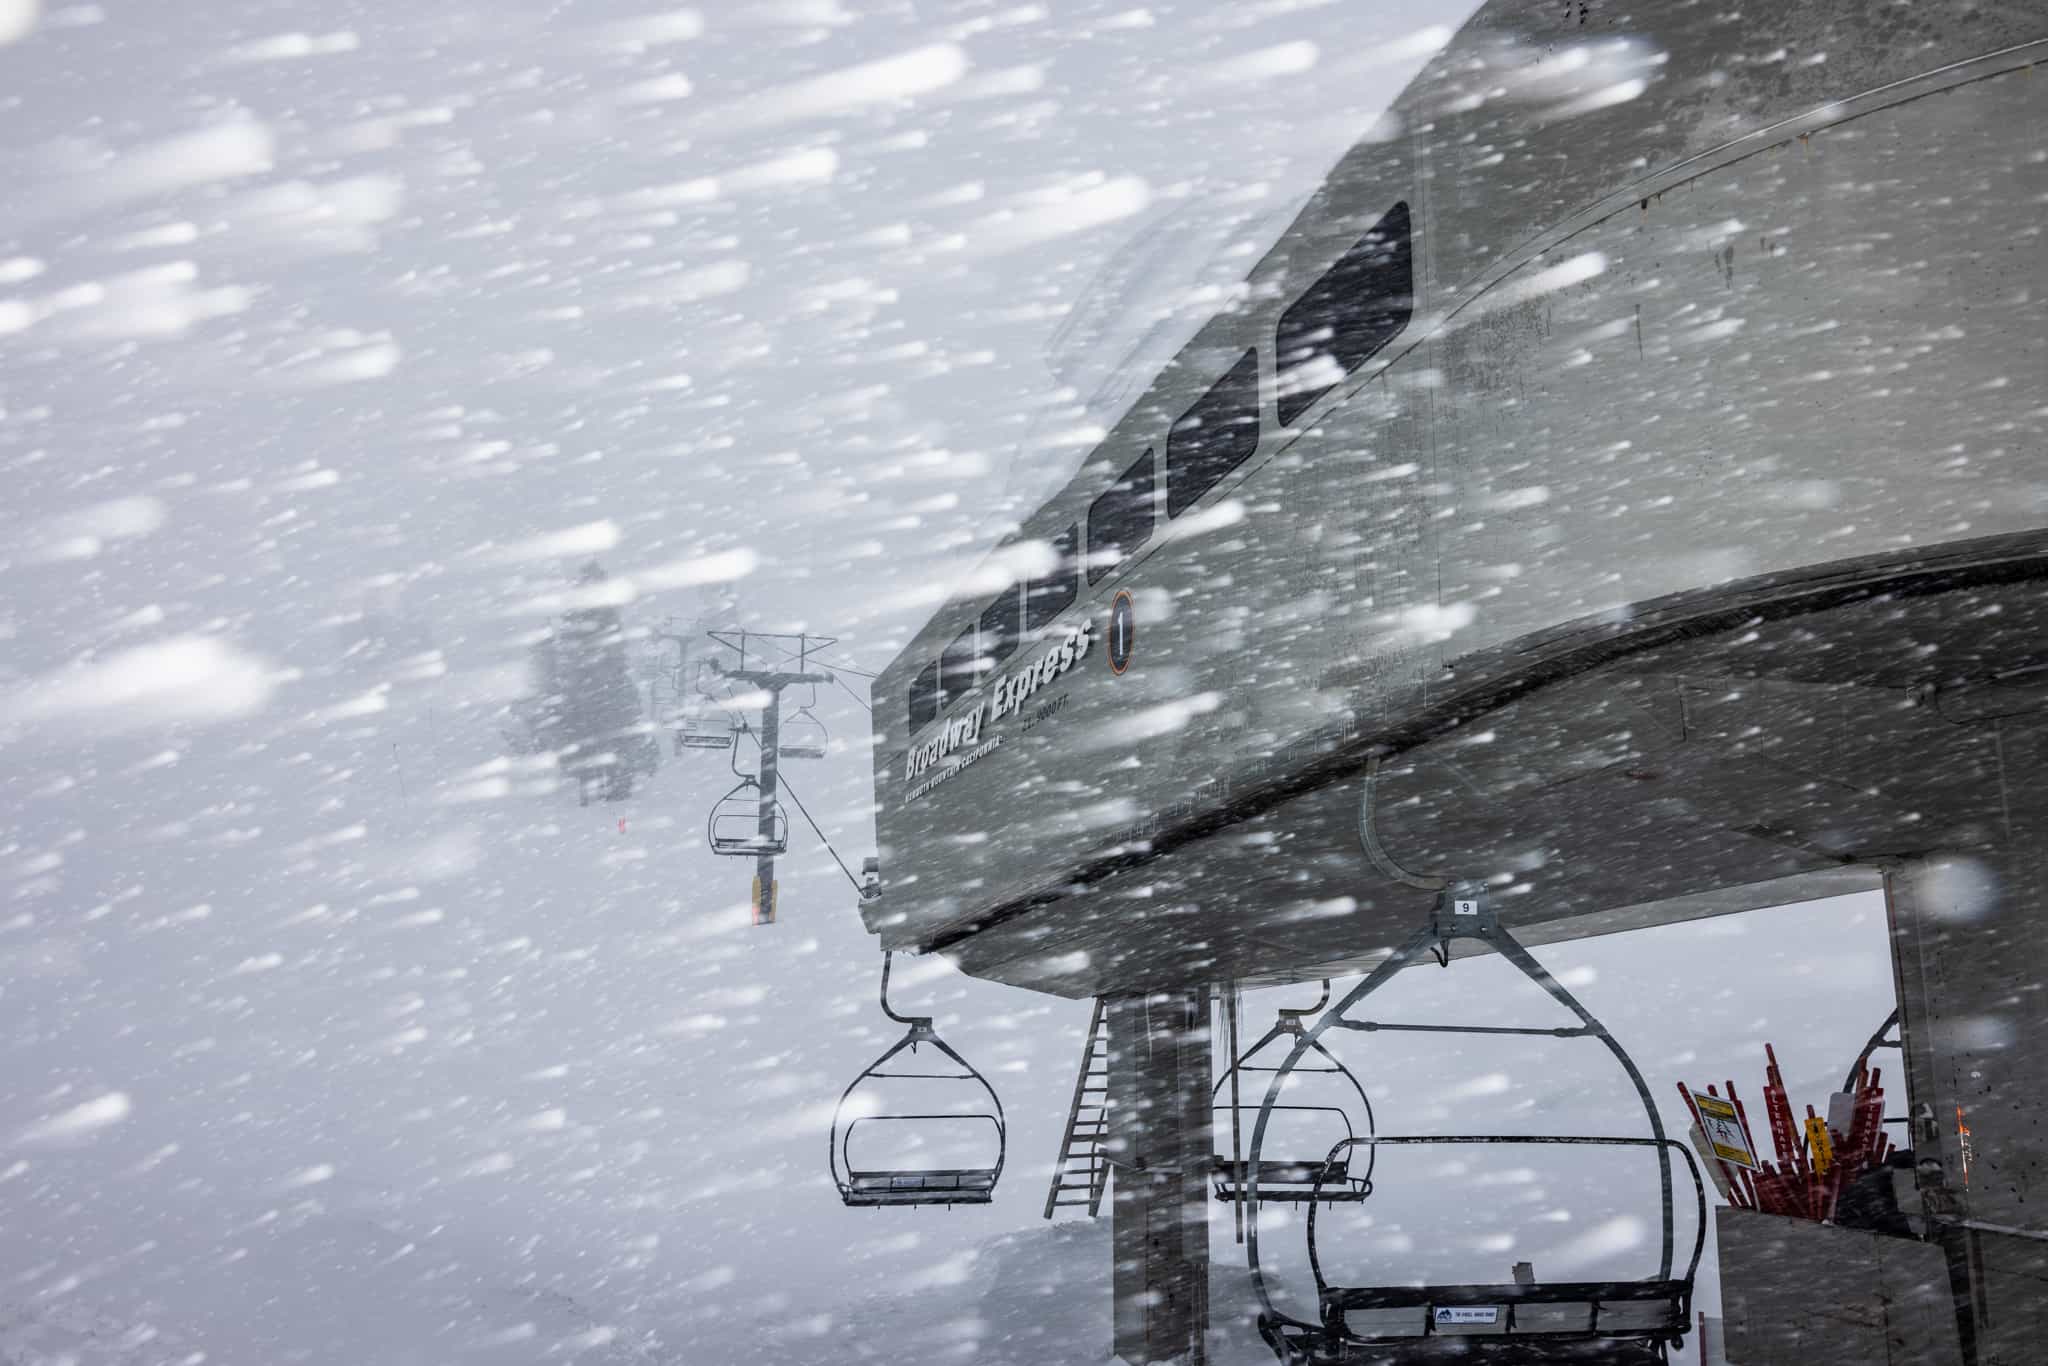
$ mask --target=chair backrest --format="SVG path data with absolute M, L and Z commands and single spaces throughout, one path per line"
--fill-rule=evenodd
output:
M 896 1113 L 861 1116 L 848 1123 L 841 1141 L 841 1155 L 849 1178 L 880 1175 L 912 1175 L 923 1172 L 942 1174 L 970 1171 L 992 1171 L 1003 1140 L 1002 1127 L 994 1113 Z M 917 1125 L 917 1133 L 901 1138 L 884 1138 L 885 1150 L 866 1159 L 873 1166 L 856 1163 L 855 1134 L 864 1126 L 894 1126 Z M 911 1149 L 934 1150 L 933 1159 L 912 1158 Z M 987 1155 L 988 1162 L 970 1160 Z

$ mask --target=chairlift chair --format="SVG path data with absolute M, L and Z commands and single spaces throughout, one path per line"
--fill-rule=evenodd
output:
M 829 734 L 824 724 L 812 713 L 811 703 L 800 706 L 795 715 L 781 720 L 777 746 L 778 755 L 782 758 L 801 759 L 820 759 L 826 756 Z
M 760 804 L 761 791 L 755 776 L 743 775 L 739 783 L 715 803 L 707 820 L 707 839 L 714 854 L 735 856 L 775 856 L 786 851 L 788 844 L 788 822 L 780 801 L 770 802 L 770 832 L 763 834 Z
M 934 1031 L 931 1017 L 908 1017 L 897 1014 L 889 1005 L 887 994 L 891 955 L 885 952 L 880 1005 L 890 1019 L 908 1026 L 907 1033 L 864 1069 L 843 1092 L 833 1114 L 828 1141 L 831 1173 L 842 1200 L 848 1207 L 990 1204 L 1006 1158 L 1007 1132 L 1001 1101 L 988 1081 Z M 993 1128 L 994 1156 L 993 1166 L 863 1168 L 855 1166 L 851 1148 L 854 1134 L 861 1124 L 930 1124 L 965 1120 L 985 1123 Z M 957 1113 L 856 1113 L 855 1095 L 871 1082 L 894 1079 L 953 1082 L 987 1108 Z M 886 1071 L 888 1064 L 907 1052 L 914 1055 L 919 1045 L 927 1045 L 959 1067 L 957 1072 Z
M 684 749 L 731 749 L 735 740 L 735 729 L 731 716 L 711 699 L 698 697 L 686 705 L 674 738 L 679 752 Z
M 734 729 L 730 719 L 720 712 L 703 715 L 684 715 L 674 738 L 678 749 L 729 749 L 734 742 Z
M 700 663 L 694 687 L 696 693 L 683 703 L 680 725 L 675 734 L 675 742 L 678 752 L 684 749 L 731 749 L 735 747 L 737 727 L 733 716 L 712 689 L 719 683 L 716 667 L 706 661 Z
M 1300 1160 L 1262 1159 L 1256 1184 L 1259 1200 L 1272 1203 L 1353 1203 L 1370 1197 L 1377 1149 L 1364 1146 L 1362 1171 L 1352 1171 L 1354 1149 L 1340 1142 L 1327 1157 L 1310 1154 Z M 1358 1138 L 1353 1113 L 1362 1119 L 1366 1137 L 1374 1133 L 1373 1107 L 1357 1077 L 1318 1041 L 1308 1046 L 1318 1061 L 1310 1065 L 1293 1067 L 1291 1074 L 1325 1074 L 1341 1079 L 1327 1089 L 1337 1089 L 1342 1104 L 1276 1104 L 1272 1109 L 1300 1115 L 1331 1115 L 1346 1141 Z M 1318 1013 L 1329 1002 L 1329 981 L 1324 979 L 1320 999 L 1308 1008 L 1282 1008 L 1272 1028 L 1234 1059 L 1212 1089 L 1212 1111 L 1224 1117 L 1243 1107 L 1222 1099 L 1225 1088 L 1235 1079 L 1255 1074 L 1273 1075 L 1281 1070 L 1278 1066 L 1254 1064 L 1254 1057 L 1282 1038 L 1302 1039 L 1305 1019 Z M 1214 1197 L 1233 1203 L 1247 1198 L 1251 1187 L 1244 1162 L 1219 1150 L 1212 1161 Z
M 1509 1283 L 1338 1285 L 1326 1278 L 1316 1212 L 1323 1201 L 1312 1183 L 1305 1222 L 1308 1258 L 1316 1288 L 1316 1321 L 1295 1317 L 1277 1307 L 1260 1259 L 1259 1220 L 1247 1221 L 1247 1260 L 1261 1308 L 1258 1330 L 1284 1366 L 1366 1366 L 1396 1359 L 1513 1364 L 1583 1361 L 1649 1366 L 1668 1361 L 1691 1327 L 1691 1293 L 1706 1234 L 1706 1196 L 1698 1165 L 1687 1144 L 1668 1137 L 1640 1071 L 1612 1035 L 1500 925 L 1487 904 L 1483 884 L 1453 883 L 1442 891 L 1431 922 L 1384 960 L 1335 1007 L 1301 1033 L 1284 1063 L 1276 1070 L 1255 1124 L 1244 1179 L 1249 1199 L 1260 1201 L 1265 1136 L 1283 1086 L 1328 1029 L 1597 1038 L 1626 1071 L 1646 1112 L 1649 1136 L 1545 1135 L 1356 1135 L 1337 1141 L 1321 1165 L 1332 1170 L 1356 1147 L 1443 1144 L 1581 1145 L 1648 1148 L 1657 1154 L 1661 1188 L 1661 1253 L 1656 1275 L 1633 1280 L 1544 1282 L 1520 1268 Z M 1576 1017 L 1577 1026 L 1540 1028 L 1394 1023 L 1350 1019 L 1345 1012 L 1426 953 L 1448 966 L 1450 941 L 1461 936 L 1483 940 Z M 1682 1274 L 1674 1273 L 1673 1152 L 1685 1161 L 1695 1189 L 1697 1224 L 1691 1258 Z

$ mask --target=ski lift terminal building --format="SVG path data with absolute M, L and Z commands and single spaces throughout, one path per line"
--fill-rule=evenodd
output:
M 886 950 L 946 953 L 970 973 L 1035 991 L 1106 998 L 1112 1040 L 1145 1037 L 1147 1060 L 1116 1044 L 1118 1353 L 1131 1362 L 1200 1354 L 1206 1233 L 1183 1213 L 1210 1178 L 1208 1000 L 1224 984 L 1279 984 L 1371 971 L 1432 923 L 1447 886 L 1477 886 L 1511 940 L 1529 946 L 1883 886 L 1891 913 L 1917 1196 L 1957 1301 L 1957 1361 L 2030 1361 L 2048 1335 L 2048 1229 L 2042 1229 L 2048 949 L 2034 910 L 2048 891 L 2044 615 L 2048 615 L 2048 248 L 2045 244 L 2048 7 L 2034 3 L 1726 7 L 1493 0 L 1396 101 L 1384 135 L 1357 144 L 1250 274 L 1243 304 L 1205 324 L 1012 540 L 1042 548 L 1036 576 L 937 612 L 874 686 L 881 891 L 861 911 Z M 1501 941 L 1444 932 L 1445 954 L 1506 951 Z

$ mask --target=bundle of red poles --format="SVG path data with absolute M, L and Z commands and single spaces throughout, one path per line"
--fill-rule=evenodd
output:
M 1808 1104 L 1804 1125 L 1796 1123 L 1773 1048 L 1766 1043 L 1768 1068 L 1763 1100 L 1777 1162 L 1759 1161 L 1754 1169 L 1718 1158 L 1695 1122 L 1695 1143 L 1720 1171 L 1716 1183 L 1731 1205 L 1825 1222 L 1832 1219 L 1843 1190 L 1865 1172 L 1882 1166 L 1891 1149 L 1883 1128 L 1883 1094 L 1879 1071 L 1860 1063 L 1851 1090 L 1831 1096 L 1828 1115 L 1822 1118 Z M 1750 1154 L 1758 1153 L 1745 1107 L 1728 1080 L 1726 1099 L 1736 1111 Z M 1678 1083 L 1690 1111 L 1697 1116 L 1698 1109 L 1685 1083 Z M 1722 1094 L 1709 1084 L 1709 1095 Z

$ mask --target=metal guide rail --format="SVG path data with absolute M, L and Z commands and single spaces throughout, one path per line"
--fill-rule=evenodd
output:
M 1316 1023 L 1303 1031 L 1270 1083 L 1255 1124 L 1243 1181 L 1247 1201 L 1259 1202 L 1266 1133 L 1288 1078 L 1319 1046 L 1326 1029 L 1596 1038 L 1615 1056 L 1637 1091 L 1652 1132 L 1647 1136 L 1477 1134 L 1455 1135 L 1350 1136 L 1336 1142 L 1320 1165 L 1326 1171 L 1348 1163 L 1352 1149 L 1434 1144 L 1562 1145 L 1651 1148 L 1657 1154 L 1660 1183 L 1661 1243 L 1657 1274 L 1637 1280 L 1541 1282 L 1525 1263 L 1510 1283 L 1358 1286 L 1332 1285 L 1323 1270 L 1316 1212 L 1323 1201 L 1313 1180 L 1305 1198 L 1307 1251 L 1316 1286 L 1316 1322 L 1292 1316 L 1278 1307 L 1260 1261 L 1258 1220 L 1249 1221 L 1246 1252 L 1260 1304 L 1259 1332 L 1285 1366 L 1373 1366 L 1435 1361 L 1522 1363 L 1582 1361 L 1659 1363 L 1684 1342 L 1690 1323 L 1693 1284 L 1705 1240 L 1706 1196 L 1698 1165 L 1685 1145 L 1667 1136 L 1641 1072 L 1609 1032 L 1498 923 L 1479 884 L 1454 884 L 1442 891 L 1430 923 L 1403 944 Z M 1462 937 L 1482 939 L 1579 1019 L 1580 1025 L 1548 1028 L 1399 1024 L 1348 1019 L 1345 1012 L 1426 952 L 1448 965 L 1450 940 Z M 1697 1220 L 1692 1254 L 1682 1274 L 1673 1274 L 1674 1212 L 1670 1153 L 1675 1150 L 1685 1161 L 1695 1190 Z

